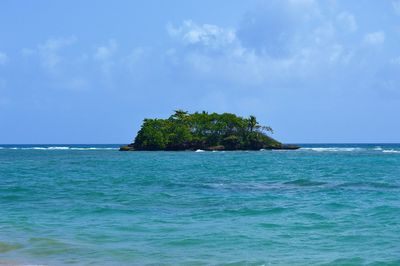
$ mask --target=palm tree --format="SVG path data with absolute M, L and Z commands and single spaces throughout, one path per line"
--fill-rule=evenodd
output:
M 267 132 L 271 132 L 272 135 L 274 133 L 272 128 L 268 126 L 262 126 L 261 128 L 262 130 Z
M 253 131 L 258 125 L 258 123 L 255 116 L 251 115 L 250 116 L 248 120 L 248 124 L 249 130 L 250 132 L 254 132 Z
M 174 113 L 171 117 L 175 119 L 181 120 L 188 115 L 188 112 L 181 109 L 177 109 L 179 110 L 174 110 L 175 114 Z

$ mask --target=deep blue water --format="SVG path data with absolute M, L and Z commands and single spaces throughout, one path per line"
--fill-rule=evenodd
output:
M 0 145 L 0 264 L 22 265 L 27 264 L 60 265 L 72 264 L 83 265 L 285 265 L 400 265 L 400 145 L 392 144 L 315 144 L 296 151 L 210 152 L 119 152 L 116 145 Z

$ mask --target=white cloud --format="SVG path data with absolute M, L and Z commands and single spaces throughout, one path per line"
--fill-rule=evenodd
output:
M 167 30 L 170 36 L 178 38 L 186 44 L 193 45 L 202 45 L 205 47 L 217 49 L 231 44 L 236 41 L 236 35 L 234 29 L 222 28 L 211 24 L 207 24 L 199 25 L 189 20 L 184 21 L 182 26 L 176 28 L 171 25 L 167 25 Z
M 20 50 L 21 55 L 25 57 L 31 57 L 29 61 L 33 63 L 33 59 L 37 59 L 36 63 L 41 64 L 45 71 L 45 76 L 54 87 L 78 91 L 90 89 L 96 84 L 102 83 L 109 87 L 114 86 L 115 75 L 122 75 L 128 71 L 140 69 L 141 65 L 148 64 L 143 60 L 146 53 L 147 49 L 139 47 L 132 49 L 131 53 L 117 56 L 118 48 L 118 43 L 115 39 L 110 39 L 99 45 L 94 45 L 90 52 L 78 48 L 67 51 L 66 48 L 76 43 L 77 38 L 73 37 L 55 38 L 51 38 L 39 44 L 33 48 L 24 48 Z
M 44 43 L 40 44 L 35 48 L 31 49 L 32 48 L 25 48 L 21 49 L 21 54 L 24 56 L 29 56 L 38 55 L 41 59 L 41 63 L 43 67 L 52 72 L 55 71 L 56 68 L 63 59 L 64 58 L 60 55 L 60 51 L 64 48 L 73 45 L 78 39 L 74 36 L 68 36 L 70 37 L 51 38 L 47 39 Z
M 2 52 L 0 52 L 0 65 L 5 65 L 8 60 L 8 58 L 7 54 L 6 54 Z
M 94 60 L 99 61 L 99 68 L 102 73 L 102 77 L 103 81 L 109 87 L 113 87 L 114 81 L 113 77 L 114 71 L 120 62 L 115 58 L 115 54 L 116 54 L 118 49 L 118 45 L 117 41 L 113 39 L 109 39 L 107 44 L 99 46 L 97 46 L 93 55 Z
M 190 49 L 170 49 L 167 55 L 170 59 L 171 64 L 175 66 L 179 63 L 185 70 L 191 70 L 198 76 L 252 85 L 259 85 L 271 81 L 284 81 L 289 78 L 298 79 L 304 78 L 335 64 L 346 64 L 352 59 L 352 52 L 336 39 L 336 30 L 331 22 L 315 28 L 308 35 L 300 32 L 293 32 L 298 37 L 295 42 L 290 43 L 289 53 L 277 57 L 269 52 L 262 49 L 258 50 L 251 46 L 242 46 L 242 41 L 235 34 L 235 30 L 207 24 L 200 26 L 191 21 L 185 21 L 182 26 L 176 28 L 169 26 L 167 29 L 171 37 L 177 38 Z M 198 44 L 206 49 L 196 49 Z
M 86 68 L 85 67 L 88 62 L 88 55 L 84 53 L 75 56 L 70 54 L 68 56 L 63 54 L 63 50 L 73 45 L 77 42 L 77 38 L 73 36 L 68 37 L 50 38 L 39 44 L 34 48 L 24 48 L 20 51 L 22 56 L 29 57 L 35 56 L 39 59 L 42 66 L 46 71 L 46 75 L 48 78 L 47 82 L 53 87 L 75 91 L 80 91 L 89 89 L 91 84 L 90 79 L 83 74 L 83 76 L 81 71 Z
M 351 14 L 347 12 L 342 12 L 337 16 L 337 20 L 342 27 L 351 32 L 357 31 L 358 27 L 355 17 Z
M 364 36 L 364 42 L 371 45 L 379 45 L 384 43 L 385 41 L 385 33 L 382 31 L 376 31 L 378 32 L 373 32 L 369 33 Z
M 42 58 L 42 62 L 44 66 L 50 70 L 54 70 L 55 67 L 61 62 L 63 58 L 59 55 L 59 51 L 63 48 L 69 46 L 73 44 L 77 41 L 76 37 L 72 36 L 68 37 L 56 38 L 51 38 L 47 40 L 44 44 L 39 45 L 38 48 L 39 53 Z
M 96 47 L 96 50 L 94 56 L 95 59 L 101 61 L 105 61 L 111 59 L 116 52 L 118 48 L 117 42 L 113 39 L 110 39 L 107 45 L 100 46 Z
M 39 48 L 44 51 L 51 51 L 53 52 L 70 45 L 74 44 L 77 40 L 77 38 L 73 36 L 69 36 L 71 37 L 53 38 L 51 38 L 47 40 L 44 44 L 39 45 Z
M 392 1 L 392 5 L 394 10 L 396 14 L 400 15 L 400 0 L 395 0 L 397 1 Z

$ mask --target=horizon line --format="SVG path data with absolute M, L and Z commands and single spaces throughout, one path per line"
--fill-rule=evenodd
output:
M 126 143 L 10 143 L 8 144 L 4 143 L 0 143 L 0 147 L 2 145 L 126 145 Z M 365 144 L 400 144 L 400 142 L 286 142 L 283 144 L 296 144 L 300 145 L 303 144 L 307 145 L 314 144 Z

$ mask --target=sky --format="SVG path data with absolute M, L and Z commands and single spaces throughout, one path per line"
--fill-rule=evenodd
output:
M 359 143 L 400 142 L 400 0 L 333 0 L 315 1 L 311 0 L 185 1 L 82 1 L 76 0 L 44 1 L 2 0 L 0 4 L 0 144 L 128 143 L 132 141 L 144 118 L 167 118 L 176 108 L 190 111 L 229 112 L 244 116 L 255 115 L 261 124 L 272 126 L 275 132 L 272 136 L 285 143 Z

